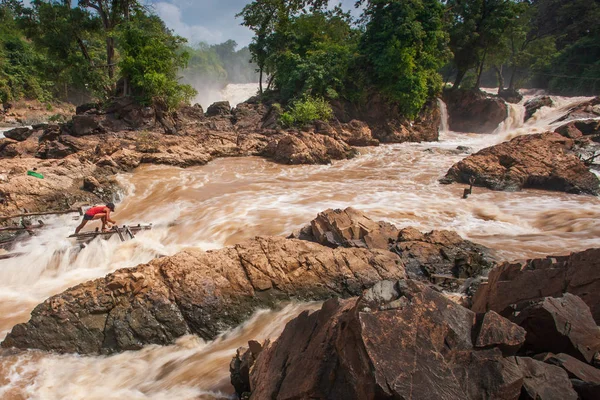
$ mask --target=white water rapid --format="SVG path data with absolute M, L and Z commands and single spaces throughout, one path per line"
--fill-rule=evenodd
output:
M 572 105 L 586 99 L 553 97 L 556 107 L 540 109 L 528 123 L 522 123 L 523 105 L 511 105 L 509 118 L 491 135 L 454 133 L 443 125 L 439 142 L 390 145 L 360 149 L 361 155 L 351 160 L 335 162 L 326 166 L 282 166 L 255 157 L 219 159 L 205 166 L 186 169 L 161 166 L 145 166 L 119 177 L 128 192 L 114 214 L 119 224 L 153 222 L 156 229 L 139 234 L 135 240 L 121 243 L 116 238 L 110 241 L 97 241 L 78 252 L 66 238 L 79 222 L 68 216 L 46 220 L 48 228 L 14 250 L 25 254 L 21 257 L 0 261 L 0 340 L 17 323 L 27 321 L 32 309 L 48 297 L 78 283 L 102 276 L 119 268 L 137 265 L 160 255 L 170 255 L 188 247 L 219 248 L 258 235 L 285 235 L 309 222 L 318 212 L 328 208 L 356 207 L 376 220 L 383 219 L 402 227 L 411 225 L 423 231 L 441 228 L 455 230 L 464 237 L 497 250 L 500 258 L 509 259 L 568 253 L 600 245 L 600 198 L 531 190 L 509 193 L 475 188 L 468 200 L 461 199 L 464 185 L 440 185 L 438 181 L 452 164 L 467 156 L 456 147 L 465 146 L 475 151 L 520 135 L 543 132 Z M 61 356 L 32 351 L 0 351 L 0 399 L 217 399 L 230 397 L 228 366 L 236 348 L 250 340 L 277 336 L 287 321 L 302 310 L 316 308 L 319 304 L 288 304 L 277 311 L 260 310 L 246 323 L 208 344 L 193 336 L 182 337 L 175 345 L 164 347 L 150 346 L 140 351 L 105 357 Z M 232 88 L 233 93 L 244 92 L 244 88 Z

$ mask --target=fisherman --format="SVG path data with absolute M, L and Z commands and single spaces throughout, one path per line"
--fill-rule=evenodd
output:
M 97 220 L 102 220 L 102 231 L 105 232 L 107 231 L 106 227 L 107 223 L 116 224 L 116 221 L 112 220 L 110 217 L 111 212 L 114 212 L 115 206 L 113 203 L 108 203 L 103 206 L 98 206 L 92 207 L 86 211 L 83 217 L 81 224 L 75 229 L 75 234 L 78 234 L 81 229 L 86 225 L 88 221 Z

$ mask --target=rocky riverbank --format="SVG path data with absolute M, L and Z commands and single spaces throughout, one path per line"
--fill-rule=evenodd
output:
M 72 204 L 81 200 L 93 202 L 112 200 L 119 189 L 113 177 L 116 173 L 130 171 L 142 164 L 162 164 L 183 167 L 202 165 L 217 157 L 261 156 L 283 164 L 326 164 L 334 160 L 351 158 L 357 153 L 353 146 L 370 146 L 392 142 L 437 140 L 440 115 L 437 104 L 433 101 L 414 124 L 399 118 L 384 131 L 378 126 L 352 118 L 353 113 L 345 114 L 346 121 L 319 122 L 303 130 L 284 130 L 277 127 L 277 108 L 253 98 L 232 109 L 227 102 L 215 103 L 205 111 L 199 105 L 184 107 L 171 114 L 154 108 L 138 106 L 129 99 L 119 99 L 106 109 L 93 104 L 81 106 L 71 121 L 63 124 L 39 124 L 29 128 L 17 128 L 5 133 L 6 138 L 0 140 L 0 213 L 9 214 L 22 210 L 37 211 L 51 210 L 57 204 Z M 43 181 L 34 179 L 23 174 L 35 167 L 46 177 Z
M 230 364 L 231 381 L 241 399 L 335 398 L 354 399 L 431 399 L 475 399 L 490 398 L 552 400 L 577 399 L 588 400 L 597 399 L 600 392 L 600 329 L 593 317 L 599 303 L 594 296 L 600 279 L 598 264 L 599 248 L 587 251 L 569 256 L 502 265 L 491 271 L 489 283 L 482 285 L 471 310 L 454 303 L 428 285 L 410 279 L 379 282 L 358 297 L 345 300 L 331 299 L 313 314 L 305 312 L 288 323 L 282 335 L 274 342 L 249 342 L 249 348 L 240 348 Z M 583 295 L 584 301 L 571 292 Z
M 29 323 L 17 325 L 3 342 L 2 347 L 30 348 L 86 354 L 107 353 L 137 349 L 148 344 L 171 344 L 176 338 L 188 333 L 194 333 L 206 339 L 213 339 L 224 330 L 238 325 L 250 316 L 257 308 L 272 307 L 284 300 L 323 300 L 333 297 L 343 298 L 360 295 L 363 290 L 382 280 L 413 276 L 425 282 L 445 282 L 455 287 L 465 283 L 463 291 L 471 287 L 468 277 L 475 278 L 492 265 L 489 250 L 462 239 L 454 233 L 442 231 L 423 234 L 411 228 L 399 229 L 389 224 L 373 221 L 352 208 L 344 211 L 327 210 L 310 224 L 311 238 L 258 237 L 230 248 L 206 252 L 190 250 L 171 257 L 164 257 L 132 269 L 119 270 L 101 279 L 81 284 L 49 299 L 34 309 Z M 350 241 L 336 245 L 315 243 L 323 235 L 344 237 Z

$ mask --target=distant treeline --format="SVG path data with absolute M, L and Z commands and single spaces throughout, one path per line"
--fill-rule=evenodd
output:
M 220 85 L 230 82 L 257 82 L 257 76 L 247 47 L 236 51 L 237 44 L 233 41 L 211 46 L 203 44 L 190 47 L 184 38 L 174 35 L 144 1 L 126 0 L 107 0 L 51 1 L 33 0 L 28 7 L 18 0 L 0 0 L 0 103 L 12 102 L 23 98 L 49 102 L 55 100 L 69 101 L 78 104 L 89 101 L 104 100 L 117 95 L 133 95 L 142 103 L 173 108 L 196 97 L 196 91 L 181 75 L 201 77 Z
M 453 83 L 454 88 L 480 88 L 483 78 L 503 91 L 513 91 L 526 85 L 548 89 L 552 93 L 571 95 L 592 95 L 600 92 L 600 0 L 357 0 L 356 6 L 362 14 L 357 18 L 339 7 L 332 8 L 329 0 L 255 0 L 248 4 L 239 15 L 245 25 L 255 33 L 250 49 L 261 75 L 268 76 L 267 88 L 276 92 L 283 103 L 306 106 L 316 98 L 328 101 L 340 98 L 359 103 L 375 91 L 397 104 L 406 116 L 414 116 L 429 98 L 438 94 L 445 83 Z
M 358 17 L 326 0 L 256 0 L 248 3 L 239 14 L 240 22 L 255 34 L 249 48 L 236 49 L 236 42 L 230 41 L 216 45 L 188 45 L 184 39 L 173 34 L 145 2 L 133 0 L 32 0 L 27 8 L 18 0 L 0 0 L 0 103 L 26 98 L 45 100 L 62 99 L 78 103 L 91 99 L 104 99 L 123 94 L 135 96 L 140 102 L 174 108 L 196 96 L 196 83 L 259 82 L 290 111 L 296 106 L 304 115 L 289 116 L 288 120 L 308 120 L 308 114 L 328 115 L 327 104 L 336 99 L 361 104 L 374 93 L 384 96 L 408 117 L 414 117 L 429 99 L 439 94 L 446 82 L 464 88 L 495 85 L 506 92 L 527 86 L 544 88 L 553 93 L 572 95 L 600 94 L 600 0 L 357 0 Z

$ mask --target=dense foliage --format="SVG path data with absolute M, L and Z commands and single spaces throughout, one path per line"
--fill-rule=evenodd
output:
M 135 96 L 144 104 L 159 102 L 173 108 L 191 98 L 194 92 L 189 84 L 208 83 L 217 86 L 230 82 L 260 82 L 261 92 L 266 89 L 275 94 L 290 115 L 305 114 L 303 106 L 338 101 L 360 104 L 374 94 L 382 95 L 408 118 L 415 117 L 429 98 L 437 95 L 442 88 L 442 76 L 456 87 L 477 88 L 483 85 L 497 85 L 501 91 L 513 91 L 528 84 L 562 94 L 599 94 L 600 87 L 600 0 L 357 0 L 355 13 L 332 6 L 328 0 L 255 0 L 248 3 L 239 14 L 241 23 L 254 33 L 250 46 L 238 50 L 234 40 L 211 46 L 204 43 L 185 44 L 185 40 L 173 34 L 143 1 L 131 0 L 33 0 L 26 6 L 19 0 L 0 0 L 0 101 L 7 102 L 23 98 L 44 100 L 61 99 L 77 103 L 125 94 Z

